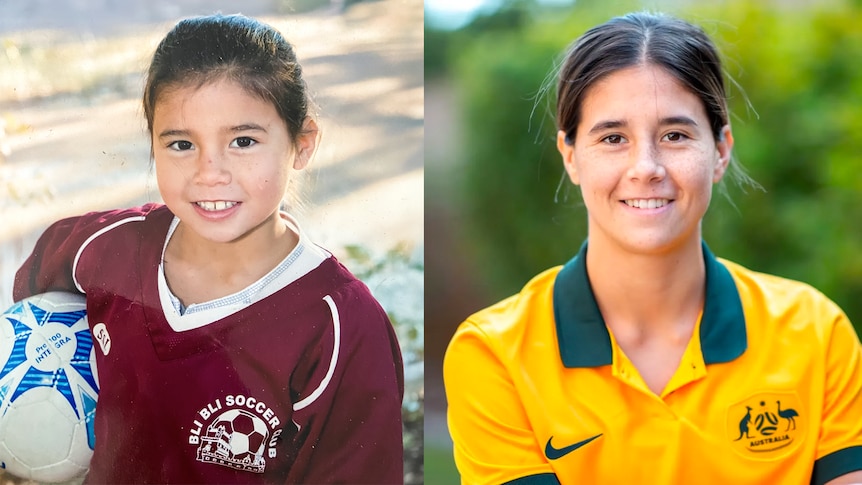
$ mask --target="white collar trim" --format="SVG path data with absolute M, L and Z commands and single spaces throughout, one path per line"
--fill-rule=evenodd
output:
M 158 271 L 158 284 L 159 296 L 163 312 L 170 326 L 176 331 L 185 331 L 201 327 L 226 317 L 267 297 L 295 281 L 320 265 L 323 261 L 332 256 L 329 252 L 310 242 L 293 217 L 283 211 L 281 215 L 288 229 L 299 236 L 299 243 L 277 266 L 264 276 L 247 287 L 233 294 L 209 301 L 190 305 L 183 309 L 180 300 L 169 290 L 164 271 L 164 254 L 168 243 L 180 220 L 174 216 L 166 236 Z

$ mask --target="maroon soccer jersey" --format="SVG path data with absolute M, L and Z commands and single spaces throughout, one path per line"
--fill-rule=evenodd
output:
M 403 370 L 398 344 L 388 317 L 364 285 L 331 256 L 299 278 L 258 301 L 242 306 L 223 318 L 190 330 L 176 331 L 170 325 L 160 302 L 158 271 L 167 234 L 174 216 L 165 206 L 148 205 L 141 208 L 89 214 L 56 222 L 41 236 L 34 251 L 15 276 L 14 300 L 53 290 L 85 292 L 89 324 L 94 335 L 100 391 L 95 420 L 96 445 L 87 479 L 88 483 L 403 483 L 400 405 L 403 392 Z

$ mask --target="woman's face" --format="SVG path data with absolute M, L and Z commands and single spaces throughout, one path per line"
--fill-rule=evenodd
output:
M 700 222 L 709 205 L 713 185 L 721 179 L 727 167 L 733 143 L 730 127 L 724 126 L 719 142 L 714 139 L 702 101 L 662 68 L 647 64 L 624 69 L 609 75 L 590 87 L 585 96 L 581 109 L 581 119 L 572 145 L 566 143 L 564 131 L 558 133 L 558 146 L 570 179 L 580 187 L 588 213 L 590 243 L 613 244 L 633 253 L 655 254 L 670 251 L 684 243 L 700 240 Z

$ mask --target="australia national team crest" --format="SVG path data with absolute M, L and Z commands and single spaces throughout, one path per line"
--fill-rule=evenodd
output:
M 796 393 L 763 392 L 754 395 L 729 407 L 726 420 L 727 438 L 736 451 L 748 457 L 770 458 L 783 456 L 795 449 L 805 436 L 808 417 Z
M 210 403 L 199 411 L 190 430 L 189 444 L 197 446 L 196 459 L 201 462 L 214 464 L 254 473 L 264 473 L 267 458 L 275 458 L 277 450 L 276 445 L 282 430 L 280 420 L 264 402 L 242 395 L 228 395 Z

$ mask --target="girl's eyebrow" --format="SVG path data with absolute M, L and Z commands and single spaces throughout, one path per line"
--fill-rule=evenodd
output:
M 235 133 L 239 132 L 256 131 L 260 131 L 266 133 L 267 131 L 263 126 L 255 123 L 245 123 L 228 128 L 227 131 Z M 190 135 L 190 131 L 181 129 L 166 129 L 158 135 L 159 139 L 173 137 L 187 137 Z
M 174 137 L 186 137 L 189 135 L 189 131 L 185 130 L 173 129 L 166 129 L 157 136 L 161 139 L 163 138 Z
M 232 132 L 257 131 L 261 131 L 265 133 L 268 131 L 264 127 L 258 124 L 254 123 L 246 123 L 232 127 L 228 130 Z

